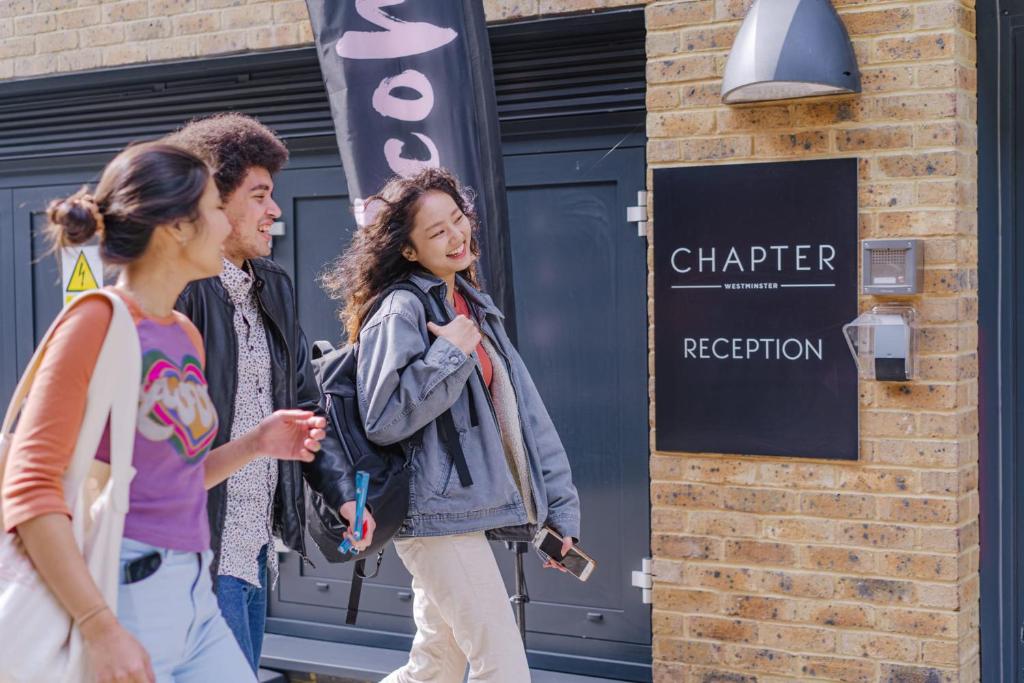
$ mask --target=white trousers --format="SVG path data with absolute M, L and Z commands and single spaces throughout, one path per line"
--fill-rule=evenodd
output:
M 468 683 L 529 683 L 530 675 L 525 653 L 512 610 L 495 558 L 483 532 L 467 534 L 395 540 L 397 553 L 412 576 L 414 617 L 417 628 L 408 663 L 385 678 L 382 683 L 462 683 L 468 662 L 469 669 Z

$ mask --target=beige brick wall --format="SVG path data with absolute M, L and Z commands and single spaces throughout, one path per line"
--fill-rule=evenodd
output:
M 313 37 L 304 0 L 0 0 L 0 80 L 135 64 L 313 44 Z M 483 0 L 489 21 L 498 22 L 534 17 L 644 4 L 644 0 Z
M 655 560 L 654 634 L 655 679 L 662 682 L 759 681 L 973 681 L 978 679 L 977 308 L 975 39 L 973 6 L 952 0 L 923 1 L 835 0 L 852 38 L 862 71 L 862 95 L 735 107 L 720 104 L 720 81 L 730 46 L 751 0 L 670 0 L 647 5 L 649 163 L 650 167 L 850 156 L 859 158 L 860 237 L 914 236 L 924 239 L 927 268 L 923 294 L 913 298 L 921 316 L 921 380 L 910 384 L 861 383 L 861 460 L 855 463 L 654 453 L 651 459 L 653 552 Z M 653 215 L 653 241 L 657 239 L 657 215 Z
M 313 41 L 304 0 L 264 0 L 248 3 L 244 0 L 120 0 L 115 2 L 96 0 L 3 0 L 0 4 L 0 79 L 20 78 L 119 66 L 129 64 L 190 58 L 215 54 L 275 48 L 308 44 Z

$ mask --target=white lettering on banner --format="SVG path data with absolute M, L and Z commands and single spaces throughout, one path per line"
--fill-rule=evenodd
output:
M 439 166 L 440 159 L 438 150 L 434 142 L 428 136 L 418 133 L 411 133 L 426 145 L 430 153 L 430 159 L 424 160 L 408 159 L 400 155 L 406 143 L 396 138 L 387 140 L 384 146 L 384 154 L 390 168 L 396 173 L 404 176 L 413 175 L 424 168 L 435 168 Z
M 696 272 L 701 273 L 727 272 L 731 269 L 741 272 L 759 272 L 758 265 L 767 264 L 770 271 L 772 264 L 776 272 L 784 272 L 790 264 L 795 271 L 834 271 L 835 267 L 832 262 L 837 253 L 835 247 L 829 244 L 817 244 L 817 258 L 812 261 L 813 245 L 807 244 L 798 245 L 756 245 L 749 247 L 749 253 L 744 253 L 740 248 L 732 247 L 727 251 L 724 261 L 720 261 L 715 247 L 697 247 L 696 252 Z M 672 252 L 671 265 L 674 271 L 684 275 L 694 270 L 692 257 L 695 251 L 688 247 L 679 247 Z M 769 261 L 769 251 L 774 253 Z M 763 267 L 760 272 L 766 272 Z
M 381 8 L 403 4 L 406 0 L 355 0 L 355 9 L 362 18 L 385 30 L 381 31 L 345 31 L 334 47 L 340 57 L 350 59 L 394 59 L 422 54 L 435 50 L 455 40 L 459 34 L 454 29 L 441 27 L 425 22 L 405 22 L 388 15 Z M 383 116 L 412 122 L 425 120 L 434 107 L 434 94 L 429 79 L 419 71 L 408 69 L 394 76 L 382 79 L 372 96 L 372 107 Z M 425 145 L 430 155 L 427 160 L 402 157 L 406 142 L 397 138 L 388 138 L 383 147 L 385 159 L 391 171 L 404 176 L 412 175 L 425 168 L 436 168 L 442 164 L 436 144 L 424 133 L 411 133 Z M 419 92 L 420 97 L 413 99 L 396 98 L 391 92 L 401 86 Z
M 385 31 L 346 31 L 336 44 L 335 49 L 339 57 L 353 59 L 392 59 L 426 53 L 450 43 L 459 36 L 455 29 L 439 27 L 426 22 L 404 22 L 385 13 L 381 8 L 403 4 L 406 0 L 355 0 L 355 9 L 360 16 Z
M 418 71 L 409 69 L 391 78 L 384 78 L 374 92 L 372 98 L 372 104 L 374 109 L 383 116 L 405 121 L 420 121 L 426 118 L 432 110 L 434 103 L 434 94 L 432 86 L 426 76 Z M 391 94 L 393 90 L 404 87 L 416 91 L 420 96 L 415 99 L 408 99 L 397 97 Z
M 823 339 L 771 338 L 699 338 L 685 337 L 683 341 L 683 357 L 687 359 L 702 360 L 710 359 L 725 360 L 823 360 Z

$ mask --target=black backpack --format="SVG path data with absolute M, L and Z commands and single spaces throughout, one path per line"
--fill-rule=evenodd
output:
M 334 350 L 328 342 L 319 341 L 312 346 L 312 364 L 321 392 L 321 406 L 328 421 L 327 437 L 322 444 L 322 449 L 337 449 L 345 454 L 354 470 L 365 470 L 370 476 L 366 506 L 373 510 L 376 527 L 372 543 L 365 551 L 357 555 L 340 553 L 338 549 L 347 525 L 316 491 L 308 490 L 306 498 L 307 531 L 328 562 L 337 563 L 355 560 L 347 619 L 347 624 L 355 622 L 363 579 L 376 576 L 386 545 L 400 529 L 408 513 L 410 478 L 409 460 L 406 454 L 413 447 L 408 443 L 422 437 L 419 433 L 404 443 L 382 446 L 370 442 L 365 433 L 357 402 L 356 378 L 357 344 L 350 344 Z M 448 446 L 462 485 L 469 486 L 472 482 L 450 410 L 436 418 L 440 436 Z M 444 325 L 447 321 L 437 320 L 426 294 L 413 283 L 404 281 L 392 285 L 378 297 L 378 307 L 390 292 L 401 289 L 415 294 L 423 306 L 428 321 Z M 366 558 L 377 553 L 376 568 L 372 574 L 365 574 Z

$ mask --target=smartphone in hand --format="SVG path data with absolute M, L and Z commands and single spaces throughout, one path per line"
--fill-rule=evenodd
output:
M 563 537 L 553 530 L 547 527 L 542 527 L 534 537 L 533 544 L 542 555 L 559 563 L 570 573 L 575 576 L 581 581 L 587 581 L 596 566 L 596 562 L 584 551 L 575 545 L 570 550 L 564 557 L 561 552 Z

